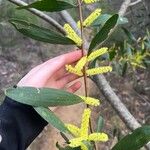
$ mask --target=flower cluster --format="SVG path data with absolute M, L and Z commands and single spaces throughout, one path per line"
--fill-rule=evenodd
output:
M 100 141 L 104 142 L 108 140 L 108 138 L 107 134 L 103 133 L 90 133 L 89 135 L 89 124 L 90 120 L 91 110 L 90 108 L 85 108 L 82 116 L 81 127 L 79 128 L 76 126 L 72 124 L 66 124 L 66 126 L 74 138 L 70 139 L 69 142 L 69 146 L 74 148 L 75 147 L 81 147 L 82 150 L 88 150 L 88 148 L 86 144 L 92 142 Z M 83 56 L 76 64 L 77 65 L 73 66 L 69 64 L 66 65 L 66 70 L 71 73 L 75 74 L 79 76 L 83 76 L 85 74 L 84 73 L 88 76 L 97 75 L 95 74 L 100 74 L 112 71 L 112 67 L 108 66 L 99 67 L 90 69 L 85 69 L 83 72 L 83 69 L 89 62 L 94 60 L 98 57 L 108 52 L 108 48 L 104 47 L 96 50 L 95 51 L 88 55 Z M 69 24 L 65 24 L 64 27 L 65 32 L 66 30 L 66 36 L 75 42 L 78 47 L 81 47 L 83 43 L 82 39 L 79 37 Z M 83 27 L 88 27 L 99 17 L 101 13 L 101 9 L 97 9 L 91 13 L 82 23 Z M 88 105 L 96 106 L 100 105 L 100 101 L 97 99 L 90 97 L 79 96 L 82 100 L 82 101 Z M 88 4 L 93 3 L 98 1 L 100 0 L 83 0 L 84 3 Z M 77 24 L 78 28 L 82 27 L 79 20 Z
M 94 98 L 90 97 L 79 96 L 86 104 L 94 106 L 99 106 L 100 104 L 99 100 Z
M 83 22 L 83 27 L 88 27 L 99 17 L 101 13 L 101 9 L 97 9 L 89 15 Z M 78 21 L 77 26 L 78 24 L 78 28 L 80 28 L 80 21 Z
M 69 146 L 72 147 L 78 147 L 80 146 L 82 150 L 88 150 L 88 148 L 86 144 L 85 143 L 85 142 L 98 141 L 106 142 L 108 139 L 108 138 L 107 134 L 103 133 L 93 133 L 89 134 L 89 121 L 91 113 L 91 111 L 88 107 L 87 109 L 85 109 L 82 116 L 81 127 L 82 128 L 78 128 L 77 126 L 70 124 L 66 124 L 66 126 L 68 129 L 72 134 L 75 138 L 72 139 L 68 142 L 70 142 Z
M 100 1 L 98 0 L 82 0 L 85 2 L 83 3 L 89 4 L 94 3 Z
M 83 68 L 87 62 L 91 61 L 92 60 L 93 60 L 101 55 L 105 54 L 106 52 L 107 54 L 107 49 L 109 48 L 104 47 L 102 48 L 97 50 L 93 52 L 88 56 L 84 56 L 79 60 L 75 66 L 75 67 L 70 66 L 72 65 L 66 65 L 66 70 L 71 73 L 73 73 L 79 76 L 83 76 Z M 89 69 L 86 70 L 86 72 L 87 76 L 91 76 L 93 75 L 105 73 L 110 72 L 112 71 L 112 67 L 108 66 L 103 66 L 105 67 L 100 67 Z
M 77 46 L 81 46 L 82 44 L 82 40 L 76 33 L 69 24 L 65 24 L 64 27 L 65 32 L 66 30 L 67 36 L 67 37 L 74 41 L 77 45 Z
M 66 31 L 67 37 L 74 41 L 76 44 L 76 45 L 80 47 L 82 44 L 82 40 L 76 33 L 68 23 L 67 22 L 64 26 L 64 30 Z M 101 13 L 101 9 L 97 9 L 91 13 L 83 22 L 83 27 L 88 27 L 99 17 Z M 96 2 L 96 0 L 84 0 L 85 3 L 89 3 Z M 80 28 L 80 22 L 79 20 L 77 24 L 78 28 Z

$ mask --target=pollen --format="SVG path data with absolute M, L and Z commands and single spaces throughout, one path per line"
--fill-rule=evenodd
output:
M 88 69 L 86 72 L 87 76 L 93 76 L 91 75 L 101 74 L 105 73 L 110 72 L 112 71 L 112 67 L 108 66 L 104 67 L 100 67 L 91 69 Z
M 82 0 L 85 2 L 83 3 L 89 4 L 100 1 L 98 0 Z
M 67 71 L 71 73 L 75 74 L 79 76 L 83 76 L 83 73 L 79 70 L 78 70 L 70 65 L 67 65 L 65 66 Z
M 104 142 L 108 141 L 108 135 L 104 133 L 93 133 L 89 135 L 88 140 L 91 141 L 100 141 Z
M 107 50 L 109 49 L 106 47 L 102 47 L 104 48 L 101 48 L 97 50 L 96 50 L 89 55 L 87 59 L 89 61 L 93 60 L 98 57 L 108 52 Z
M 94 106 L 99 106 L 100 104 L 99 100 L 94 98 L 88 97 L 80 96 L 81 98 L 86 104 Z
M 101 9 L 97 9 L 89 15 L 83 22 L 83 27 L 88 27 L 99 17 L 101 13 Z M 80 21 L 77 22 L 78 28 L 80 28 Z
M 82 40 L 76 33 L 69 24 L 65 24 L 64 27 L 65 32 L 66 30 L 67 36 L 67 37 L 74 41 L 77 45 L 77 46 L 81 46 L 82 44 Z

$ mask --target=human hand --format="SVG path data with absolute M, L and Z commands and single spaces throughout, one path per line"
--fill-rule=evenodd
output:
M 38 88 L 42 87 L 46 87 L 60 89 L 64 88 L 67 84 L 68 83 L 78 78 L 78 76 L 74 74 L 68 73 L 65 68 L 65 65 L 68 64 L 73 64 L 77 61 L 82 57 L 81 51 L 79 50 L 80 51 L 75 51 L 61 55 L 57 57 L 51 59 L 39 65 L 34 68 L 26 75 L 21 79 L 17 85 L 17 86 L 21 87 L 22 86 L 27 86 L 38 87 Z M 74 92 L 78 90 L 81 86 L 81 82 L 77 81 L 66 90 L 69 92 Z

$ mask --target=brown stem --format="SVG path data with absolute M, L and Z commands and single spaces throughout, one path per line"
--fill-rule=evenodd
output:
M 80 21 L 80 27 L 81 33 L 82 45 L 81 46 L 82 56 L 84 56 L 84 52 L 85 46 L 84 47 L 85 42 L 84 38 L 83 25 L 83 21 L 82 6 L 82 0 L 78 0 L 79 15 Z M 88 91 L 87 88 L 88 90 L 87 85 L 87 73 L 86 75 L 87 63 L 83 68 L 83 73 L 84 81 L 85 93 L 85 97 L 89 96 L 88 95 Z M 92 124 L 91 118 L 89 121 L 90 131 L 90 133 L 93 133 Z M 97 148 L 95 142 L 93 142 L 94 148 L 96 150 L 97 150 Z M 89 108 L 89 105 L 86 105 L 87 108 Z
M 84 56 L 84 40 L 83 27 L 83 23 L 82 25 L 83 21 L 82 8 L 81 0 L 78 0 L 79 15 L 80 21 L 80 27 L 81 33 L 82 45 L 81 46 L 82 56 Z M 87 97 L 88 96 L 87 85 L 87 81 L 86 68 L 86 64 L 83 68 L 84 83 L 85 91 L 85 96 Z

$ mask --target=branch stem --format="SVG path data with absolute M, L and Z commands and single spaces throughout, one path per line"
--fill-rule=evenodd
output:
M 82 43 L 81 48 L 82 52 L 82 56 L 84 56 L 85 52 L 84 53 L 85 47 L 84 33 L 83 24 L 83 20 L 82 5 L 82 0 L 78 0 L 79 15 L 80 23 L 80 27 L 81 35 Z M 87 63 L 83 68 L 83 73 L 84 81 L 85 93 L 85 97 L 89 96 L 88 95 L 87 79 L 86 68 L 87 70 Z M 89 121 L 90 133 L 93 133 L 92 122 L 90 118 Z M 97 148 L 95 142 L 93 142 L 94 149 L 97 150 Z M 87 108 L 89 108 L 89 105 L 86 105 Z
M 49 16 L 42 12 L 33 8 L 29 8 L 26 10 L 30 11 L 33 15 L 34 14 L 45 21 L 52 25 L 59 31 L 64 35 L 66 34 L 65 30 L 63 28 L 59 23 Z M 18 6 L 24 6 L 29 5 L 21 0 L 8 0 L 8 1 L 17 5 Z

